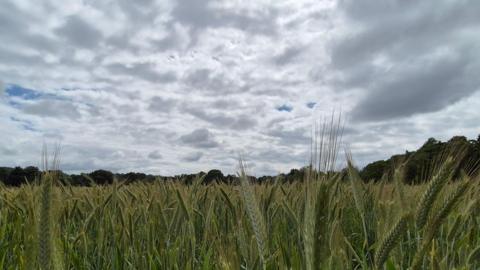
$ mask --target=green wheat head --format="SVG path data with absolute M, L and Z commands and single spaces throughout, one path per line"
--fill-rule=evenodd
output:
M 241 192 L 244 203 L 245 203 L 247 215 L 249 216 L 259 252 L 260 258 L 262 262 L 263 268 L 266 269 L 268 254 L 267 244 L 266 237 L 266 231 L 264 221 L 258 204 L 254 193 L 253 188 L 249 182 L 248 177 L 246 173 L 245 165 L 241 159 L 240 162 L 240 172 Z
M 418 208 L 417 207 L 416 220 L 417 228 L 422 229 L 426 223 L 430 212 L 437 196 L 441 190 L 448 181 L 452 175 L 453 170 L 454 166 L 454 161 L 452 158 L 448 158 L 445 162 L 440 168 L 436 175 L 432 179 L 429 184 L 420 201 Z
M 389 254 L 398 242 L 401 236 L 406 232 L 407 228 L 408 221 L 409 215 L 407 214 L 401 217 L 392 228 L 388 233 L 381 243 L 375 254 L 375 263 L 377 269 L 382 269 L 383 265 L 388 258 Z
M 455 205 L 468 188 L 470 183 L 469 181 L 465 181 L 458 186 L 453 193 L 450 194 L 446 199 L 435 215 L 430 219 L 425 230 L 420 248 L 415 254 L 411 269 L 413 270 L 420 269 L 423 262 L 424 256 L 430 245 L 433 239 L 437 233 L 442 223 L 450 213 Z

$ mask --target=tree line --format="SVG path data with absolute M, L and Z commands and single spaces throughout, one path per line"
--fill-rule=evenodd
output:
M 458 163 L 454 173 L 454 178 L 464 172 L 468 174 L 476 174 L 480 159 L 480 134 L 476 140 L 469 140 L 463 136 L 455 136 L 445 143 L 430 137 L 417 151 L 407 151 L 403 154 L 395 155 L 386 160 L 372 162 L 359 171 L 361 178 L 367 181 L 378 181 L 382 179 L 391 179 L 395 169 L 403 165 L 405 182 L 409 184 L 418 184 L 426 180 L 434 170 L 436 164 L 440 164 L 442 159 L 451 154 L 455 154 Z M 105 170 L 96 170 L 90 173 L 76 174 L 67 174 L 58 170 L 59 179 L 62 183 L 77 186 L 103 185 L 110 184 L 117 180 L 127 184 L 140 181 L 146 182 L 161 181 L 179 181 L 189 185 L 196 179 L 200 179 L 204 184 L 215 183 L 239 184 L 239 178 L 234 175 L 224 175 L 220 170 L 214 169 L 207 172 L 201 172 L 194 174 L 184 174 L 173 176 L 159 176 L 137 172 L 121 173 L 115 173 Z M 29 166 L 24 168 L 20 167 L 0 167 L 0 182 L 8 186 L 19 186 L 26 183 L 33 183 L 38 180 L 41 172 L 37 167 Z M 302 181 L 309 166 L 298 169 L 291 169 L 289 173 L 282 173 L 276 176 L 264 176 L 258 177 L 250 176 L 251 180 L 260 183 L 279 181 L 286 182 Z
M 453 173 L 453 178 L 456 179 L 463 173 L 474 175 L 478 174 L 479 163 L 480 159 L 480 134 L 476 140 L 470 140 L 463 136 L 455 136 L 446 142 L 439 141 L 434 138 L 429 138 L 417 151 L 407 151 L 403 154 L 395 155 L 386 160 L 381 160 L 373 162 L 365 166 L 360 172 L 361 177 L 369 181 L 378 181 L 383 178 L 391 179 L 395 169 L 403 164 L 404 176 L 405 181 L 409 184 L 417 184 L 426 181 L 436 168 L 447 156 L 452 156 L 456 161 L 456 167 Z

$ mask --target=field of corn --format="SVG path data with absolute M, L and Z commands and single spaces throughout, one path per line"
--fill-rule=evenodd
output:
M 55 174 L 45 173 L 39 185 L 25 185 L 19 188 L 0 188 L 0 269 L 423 269 L 480 269 L 480 191 L 478 181 L 467 176 L 461 181 L 449 182 L 452 160 L 447 160 L 425 185 L 409 186 L 401 182 L 401 167 L 390 181 L 365 185 L 352 166 L 349 170 L 348 181 L 336 174 L 317 176 L 313 173 L 304 180 L 291 184 L 250 184 L 243 171 L 240 175 L 241 186 L 220 184 L 202 185 L 200 179 L 190 186 L 169 182 L 123 185 L 118 183 L 109 186 L 73 187 L 55 184 Z

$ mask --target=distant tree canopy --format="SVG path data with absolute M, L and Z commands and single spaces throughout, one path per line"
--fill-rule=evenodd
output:
M 216 169 L 212 169 L 207 173 L 203 179 L 203 183 L 205 184 L 209 184 L 216 180 L 217 183 L 221 182 L 225 182 L 225 178 L 223 174 L 220 170 Z
M 95 183 L 99 185 L 112 184 L 114 179 L 114 176 L 112 172 L 105 170 L 97 170 L 90 173 L 89 176 Z
M 6 167 L 0 167 L 0 181 L 4 183 L 5 183 L 9 175 L 12 170 L 12 168 Z
M 364 181 L 378 181 L 384 177 L 390 180 L 394 174 L 393 170 L 403 163 L 404 167 L 404 178 L 406 182 L 411 184 L 420 183 L 428 180 L 435 168 L 448 155 L 453 155 L 456 159 L 458 165 L 454 173 L 454 178 L 458 178 L 463 170 L 469 174 L 477 174 L 476 169 L 480 160 L 480 134 L 476 140 L 469 140 L 463 136 L 455 136 L 445 143 L 430 137 L 418 150 L 411 152 L 407 151 L 403 154 L 395 155 L 386 160 L 375 161 L 367 165 L 360 171 L 360 175 Z M 115 174 L 106 170 L 97 170 L 88 174 L 70 175 L 57 171 L 61 183 L 82 186 L 88 186 L 94 184 L 104 185 L 113 183 L 114 178 L 127 184 L 140 181 L 145 182 L 152 182 L 157 180 L 180 181 L 186 184 L 191 184 L 198 179 L 203 179 L 202 184 L 218 183 L 239 184 L 239 177 L 232 175 L 224 175 L 219 169 L 214 169 L 207 172 L 201 172 L 194 174 L 185 174 L 168 177 L 156 176 L 139 172 L 119 173 Z M 32 183 L 39 178 L 41 171 L 36 167 L 30 166 L 25 168 L 17 167 L 13 168 L 7 167 L 0 167 L 0 181 L 9 186 L 19 186 L 28 182 Z M 292 169 L 286 174 L 282 173 L 276 176 L 248 177 L 253 181 L 260 183 L 266 183 L 278 181 L 283 183 L 288 182 L 303 181 L 306 171 L 310 167 L 304 167 L 299 169 Z
M 25 168 L 17 167 L 10 169 L 4 167 L 0 168 L 0 178 L 6 185 L 13 186 L 19 186 L 24 183 L 29 182 L 33 182 L 40 174 L 40 170 L 36 167 L 30 166 Z
M 38 168 L 33 166 L 29 166 L 25 168 L 23 168 L 25 177 L 28 182 L 33 182 L 40 176 L 40 172 Z
M 373 180 L 377 180 L 381 179 L 390 164 L 388 161 L 380 160 L 381 161 L 376 161 L 367 165 L 360 172 L 360 177 L 366 181 Z
M 26 181 L 25 177 L 26 177 L 24 170 L 20 167 L 15 167 L 10 173 L 5 182 L 6 185 L 15 186 L 19 186 Z
M 404 178 L 406 182 L 412 184 L 424 182 L 430 178 L 436 166 L 440 164 L 442 160 L 449 156 L 455 158 L 458 164 L 453 176 L 455 178 L 460 176 L 461 171 L 471 174 L 477 174 L 478 161 L 480 161 L 480 136 L 475 140 L 468 140 L 463 136 L 456 136 L 444 143 L 433 138 L 429 138 L 417 151 L 407 152 L 402 155 L 396 155 L 387 160 L 376 161 L 367 165 L 361 170 L 360 174 L 364 180 L 369 181 L 369 180 L 378 181 L 385 175 L 390 179 L 393 174 L 393 169 L 397 167 L 404 162 L 405 170 Z

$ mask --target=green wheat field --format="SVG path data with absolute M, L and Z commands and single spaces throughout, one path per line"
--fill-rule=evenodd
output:
M 31 184 L 16 188 L 1 187 L 0 192 L 0 269 L 7 269 L 431 269 L 480 269 L 480 189 L 477 181 L 465 175 L 459 181 L 450 182 L 453 160 L 449 157 L 439 166 L 427 184 L 414 186 L 403 184 L 401 166 L 395 172 L 394 179 L 373 184 L 364 184 L 351 164 L 346 175 L 339 173 L 316 173 L 313 169 L 304 179 L 290 184 L 270 183 L 250 184 L 243 167 L 239 174 L 241 185 L 214 184 L 203 185 L 199 178 L 191 185 L 162 181 L 126 185 L 121 183 L 106 186 L 76 187 L 57 184 L 55 173 L 44 173 L 39 184 Z

